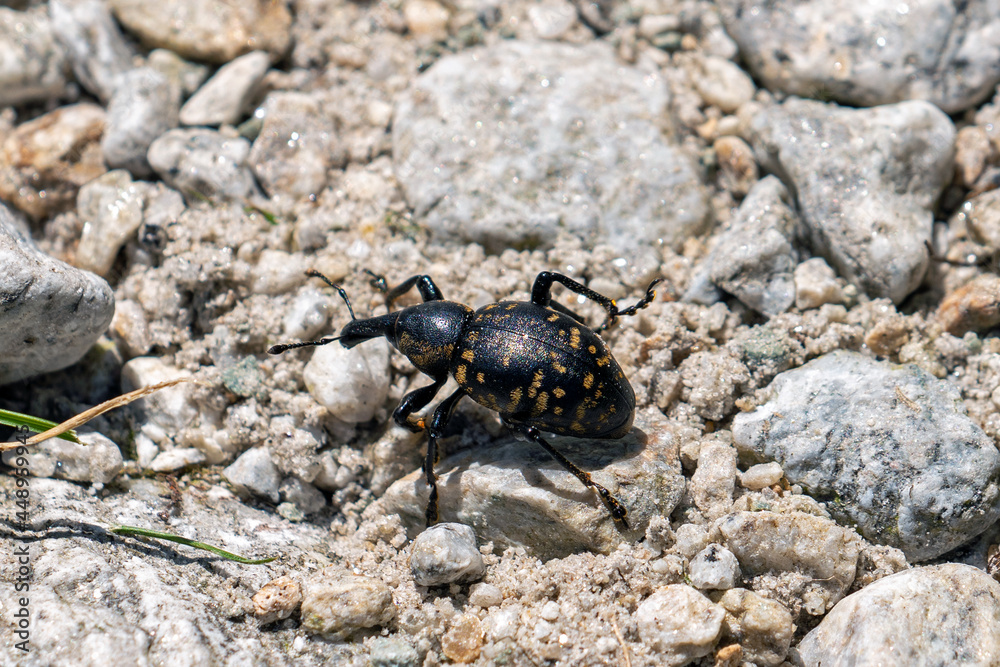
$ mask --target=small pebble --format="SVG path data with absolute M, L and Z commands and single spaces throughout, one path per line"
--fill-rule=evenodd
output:
M 317 348 L 303 371 L 302 377 L 310 394 L 335 417 L 340 420 L 355 423 L 369 421 L 385 402 L 388 394 L 390 378 L 389 367 L 389 343 L 381 338 L 350 349 L 343 348 L 340 344 L 330 344 Z
M 473 662 L 479 657 L 484 638 L 484 631 L 479 618 L 471 614 L 464 614 L 455 621 L 441 639 L 441 649 L 445 656 L 454 662 L 461 663 Z
M 285 293 L 302 284 L 307 278 L 304 267 L 308 265 L 301 255 L 290 254 L 279 250 L 267 249 L 262 252 L 252 273 L 252 283 L 251 288 L 254 293 L 272 295 Z
M 305 515 L 309 515 L 321 510 L 326 504 L 326 498 L 316 487 L 293 475 L 284 479 L 279 488 L 279 492 L 283 500 L 293 504 Z
M 721 634 L 725 610 L 691 587 L 680 583 L 660 588 L 639 605 L 635 613 L 635 620 L 640 638 L 646 646 L 659 653 L 659 663 L 679 667 L 711 653 Z
M 217 126 L 221 124 L 236 124 L 244 117 L 246 109 L 270 65 L 270 56 L 262 51 L 255 51 L 239 57 L 223 66 L 196 92 L 191 96 L 180 110 L 179 119 L 182 125 L 196 125 Z
M 763 464 L 759 464 L 752 466 L 740 474 L 739 478 L 741 486 L 750 490 L 759 490 L 779 483 L 783 475 L 783 471 L 781 465 L 775 461 Z
M 764 666 L 775 666 L 781 664 L 788 652 L 795 630 L 791 613 L 780 603 L 765 598 L 749 590 L 736 588 L 729 590 L 719 599 L 719 603 L 727 612 L 724 624 L 724 637 L 729 637 L 741 643 L 745 660 Z
M 288 576 L 284 576 L 273 580 L 264 585 L 252 598 L 253 612 L 261 624 L 264 625 L 290 617 L 302 602 L 302 593 L 300 584 Z
M 494 585 L 482 582 L 471 585 L 469 592 L 469 600 L 470 604 L 486 609 L 492 607 L 497 607 L 501 605 L 503 601 L 503 595 L 501 590 Z
M 126 169 L 136 177 L 149 177 L 153 172 L 146 154 L 155 140 L 176 125 L 180 98 L 178 89 L 165 75 L 150 67 L 140 67 L 127 72 L 120 77 L 108 105 L 108 122 L 101 143 L 101 149 L 105 160 L 110 167 Z
M 23 211 L 37 221 L 70 208 L 75 204 L 79 187 L 106 172 L 99 141 L 106 125 L 106 112 L 100 107 L 89 102 L 61 107 L 23 123 L 0 139 L 0 198 Z
M 123 457 L 117 445 L 102 434 L 94 432 L 78 434 L 79 444 L 56 438 L 46 440 L 31 448 L 24 455 L 28 460 L 27 468 L 34 477 L 52 477 L 80 482 L 106 484 L 112 481 L 123 469 Z M 14 449 L 3 453 L 3 461 L 8 465 L 13 465 L 13 461 L 19 456 Z
M 372 643 L 369 658 L 372 667 L 418 667 L 421 663 L 419 654 L 415 648 L 404 640 L 393 637 L 376 637 Z
M 733 588 L 741 577 L 738 559 L 732 552 L 717 544 L 711 544 L 696 555 L 689 564 L 690 585 L 702 590 L 727 590 Z
M 54 33 L 58 41 L 66 50 L 76 79 L 81 85 L 104 103 L 108 102 L 114 90 L 119 76 L 132 68 L 132 52 L 111 15 L 106 3 L 100 0 L 50 0 L 48 7 Z
M 223 476 L 232 484 L 239 489 L 247 490 L 254 495 L 266 497 L 276 504 L 279 500 L 279 491 L 280 475 L 271 458 L 269 451 L 266 447 L 258 447 L 249 450 L 244 453 L 232 464 L 222 471 Z
M 943 328 L 954 336 L 962 336 L 968 331 L 986 331 L 1000 324 L 1000 277 L 991 273 L 985 273 L 978 276 L 968 283 L 945 296 L 937 311 L 936 318 Z
M 300 291 L 283 321 L 284 336 L 290 340 L 313 340 L 319 335 L 328 322 L 333 309 L 329 295 L 325 294 L 314 288 L 309 287 Z
M 454 523 L 440 523 L 422 532 L 413 540 L 410 559 L 411 571 L 417 584 L 423 586 L 434 586 L 453 583 L 462 583 L 481 579 L 485 571 L 484 562 L 476 544 L 475 533 L 470 526 Z
M 201 451 L 195 448 L 178 448 L 164 451 L 158 454 L 149 462 L 148 467 L 151 471 L 164 473 L 177 471 L 189 466 L 201 464 L 206 461 L 206 455 Z
M 675 538 L 674 549 L 680 554 L 688 558 L 693 557 L 707 547 L 709 541 L 707 532 L 704 526 L 692 523 L 684 523 L 677 528 L 675 532 Z
M 387 625 L 396 616 L 396 606 L 393 600 L 391 589 L 379 579 L 347 573 L 335 565 L 322 570 L 303 583 L 303 596 L 301 612 L 302 626 L 310 632 L 335 640 L 343 639 L 360 629 Z
M 843 287 L 837 279 L 837 275 L 824 259 L 815 257 L 802 262 L 794 270 L 795 294 L 795 305 L 800 310 L 806 310 L 816 308 L 828 303 L 843 303 L 845 299 Z
M 77 253 L 77 266 L 103 276 L 109 272 L 120 249 L 135 233 L 143 223 L 144 184 L 135 184 L 126 170 L 113 170 L 86 184 L 80 189 L 77 199 L 77 211 L 84 225 Z
M 184 194 L 190 200 L 199 201 L 206 198 L 213 201 L 241 201 L 256 190 L 253 177 L 246 164 L 251 144 L 241 137 L 227 137 L 213 130 L 197 128 L 193 129 L 174 129 L 160 135 L 149 147 L 147 158 L 152 167 L 168 185 Z
M 884 578 L 843 600 L 796 647 L 805 665 L 871 664 L 877 660 L 881 664 L 906 665 L 955 665 L 959 664 L 1000 665 L 1000 584 L 980 570 L 964 564 L 949 563 L 941 565 L 912 569 Z
M 52 22 L 43 6 L 38 6 L 34 11 L 22 12 L 6 7 L 0 7 L 0 51 L 2 55 L 0 71 L 0 107 L 53 100 L 66 94 L 68 85 L 69 64 L 65 51 L 55 38 Z

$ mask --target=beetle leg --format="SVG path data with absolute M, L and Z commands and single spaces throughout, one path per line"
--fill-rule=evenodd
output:
M 424 430 L 423 420 L 411 420 L 412 414 L 424 408 L 434 397 L 446 381 L 447 376 L 433 380 L 432 384 L 419 388 L 405 395 L 393 413 L 393 419 L 400 426 L 414 432 L 419 432 Z
M 430 492 L 425 514 L 427 528 L 438 522 L 438 498 L 437 479 L 434 469 L 437 459 L 437 440 L 443 436 L 444 430 L 459 400 L 466 395 L 465 390 L 459 389 L 441 402 L 435 410 L 428 429 L 429 433 L 427 452 L 424 464 L 425 479 L 430 488 Z
M 629 529 L 627 518 L 627 508 L 604 487 L 593 480 L 590 474 L 578 467 L 541 437 L 539 430 L 535 427 L 519 424 L 511 424 L 507 424 L 518 430 L 530 439 L 544 448 L 554 459 L 575 476 L 586 486 L 595 490 L 615 522 L 620 528 Z
M 655 297 L 655 286 L 664 280 L 662 278 L 655 278 L 648 286 L 644 297 L 634 305 L 623 310 L 618 311 L 615 305 L 614 312 L 610 312 L 608 320 L 602 326 L 595 330 L 598 334 L 612 325 L 617 317 L 622 317 L 633 316 L 640 310 L 646 307 L 652 302 Z
M 573 316 L 567 309 L 551 301 L 551 287 L 554 282 L 558 282 L 573 292 L 597 303 L 608 311 L 608 316 L 604 324 L 594 330 L 598 333 L 607 329 L 614 324 L 618 317 L 634 315 L 637 311 L 649 305 L 655 297 L 654 287 L 664 279 L 658 278 L 652 281 L 648 287 L 644 298 L 634 305 L 621 311 L 615 301 L 601 294 L 562 274 L 544 271 L 539 273 L 533 285 L 531 297 L 532 303 L 557 310 Z M 579 317 L 575 317 L 578 321 L 582 321 Z
M 365 272 L 372 276 L 371 284 L 385 295 L 385 303 L 387 308 L 391 309 L 393 302 L 416 285 L 419 292 L 424 302 L 443 300 L 443 296 L 431 277 L 427 275 L 420 275 L 412 276 L 395 287 L 389 289 L 385 277 L 374 273 L 365 268 Z

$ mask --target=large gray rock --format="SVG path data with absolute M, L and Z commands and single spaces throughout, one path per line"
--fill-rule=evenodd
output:
M 73 267 L 46 255 L 36 248 L 24 229 L 4 205 L 0 204 L 0 297 L 0 331 L 5 332 L 0 341 L 0 385 L 36 375 L 61 369 L 78 361 L 108 327 L 114 312 L 114 295 L 109 285 L 100 277 Z
M 992 440 L 966 415 L 958 390 L 915 366 L 892 366 L 852 352 L 837 351 L 776 377 L 770 387 L 771 398 L 756 410 L 736 415 L 732 427 L 735 444 L 746 455 L 778 461 L 791 484 L 800 484 L 812 496 L 827 503 L 836 519 L 853 525 L 869 540 L 901 549 L 912 562 L 939 556 L 978 535 L 1000 517 L 1000 453 Z
M 908 102 L 871 109 L 850 109 L 794 98 L 764 110 L 751 120 L 752 143 L 760 161 L 773 173 L 780 174 L 796 197 L 813 253 L 824 257 L 841 275 L 873 297 L 889 297 L 897 304 L 919 285 L 927 266 L 928 256 L 924 241 L 930 240 L 934 204 L 952 176 L 955 128 L 947 116 L 927 102 Z
M 1000 584 L 982 571 L 967 565 L 949 563 L 905 571 L 882 579 L 841 601 L 802 641 L 797 648 L 802 663 L 808 667 L 903 665 L 915 667 L 964 664 L 985 666 L 1000 664 Z
M 400 98 L 393 122 L 393 157 L 397 176 L 409 203 L 438 238 L 463 238 L 496 249 L 550 244 L 561 228 L 596 242 L 606 242 L 632 254 L 657 241 L 674 247 L 701 230 L 707 214 L 706 195 L 692 159 L 669 138 L 668 88 L 659 74 L 618 62 L 611 46 L 601 42 L 584 45 L 506 41 L 487 48 L 473 49 L 440 59 Z
M 783 0 L 761 3 L 750 0 L 725 0 L 721 3 L 727 32 L 735 39 L 751 71 L 770 89 L 801 96 L 820 97 L 858 106 L 872 106 L 912 99 L 928 100 L 953 115 L 987 98 L 1000 80 L 1000 5 L 989 0 L 975 0 L 959 3 L 948 0 L 902 3 L 895 0 L 877 0 L 860 3 L 849 0 Z
M 545 436 L 552 445 L 616 496 L 629 510 L 630 531 L 620 532 L 598 497 L 535 443 L 504 439 L 483 448 L 468 450 L 443 458 L 437 466 L 440 516 L 443 521 L 456 521 L 473 527 L 480 542 L 493 541 L 497 549 L 520 545 L 539 558 L 555 558 L 586 550 L 608 554 L 624 541 L 641 538 L 652 516 L 670 514 L 679 502 L 684 488 L 675 441 L 660 421 L 651 421 L 640 413 L 636 420 L 637 429 L 619 441 Z M 428 491 L 422 471 L 417 471 L 395 482 L 371 510 L 387 514 L 397 513 L 412 536 L 423 528 Z

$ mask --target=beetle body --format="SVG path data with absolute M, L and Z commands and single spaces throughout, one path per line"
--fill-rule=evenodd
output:
M 561 435 L 610 439 L 622 438 L 631 428 L 635 406 L 635 397 L 631 386 L 603 340 L 590 329 L 566 315 L 529 302 L 498 302 L 476 311 L 453 355 L 451 372 L 457 383 L 476 402 L 497 412 L 510 423 L 534 426 L 540 430 Z
M 437 521 L 437 490 L 435 470 L 437 444 L 458 401 L 465 396 L 498 413 L 504 422 L 520 434 L 536 442 L 585 485 L 595 490 L 617 524 L 628 528 L 625 506 L 544 440 L 539 431 L 578 437 L 618 440 L 631 430 L 635 408 L 635 396 L 630 384 L 598 333 L 613 324 L 617 317 L 633 315 L 654 300 L 656 279 L 650 284 L 642 301 L 620 311 L 614 301 L 559 273 L 541 272 L 535 280 L 530 302 L 497 302 L 474 311 L 462 304 L 445 300 L 429 276 L 414 276 L 390 290 L 382 277 L 375 276 L 375 282 L 386 294 L 386 306 L 416 285 L 424 302 L 374 318 L 356 319 L 344 289 L 315 271 L 309 271 L 338 290 L 353 317 L 335 338 L 273 346 L 268 352 L 278 354 L 290 349 L 339 341 L 347 349 L 373 338 L 384 337 L 434 382 L 406 394 L 392 415 L 397 424 L 414 431 L 428 430 L 429 436 L 424 470 L 430 493 L 426 514 L 428 526 Z M 601 304 L 608 312 L 608 320 L 595 331 L 587 327 L 582 318 L 549 298 L 552 282 L 559 282 L 574 292 Z M 430 403 L 451 375 L 460 388 L 438 404 L 429 422 L 412 416 Z

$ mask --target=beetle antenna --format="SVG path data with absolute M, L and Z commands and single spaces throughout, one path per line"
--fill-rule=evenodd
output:
M 341 335 L 336 337 L 324 338 L 319 340 L 286 344 L 278 344 L 271 347 L 267 350 L 268 353 L 274 355 L 280 354 L 288 350 L 311 346 L 321 346 L 341 339 Z
M 340 285 L 335 283 L 330 279 L 315 269 L 309 269 L 306 273 L 307 276 L 320 278 L 330 286 L 338 291 L 339 294 L 345 303 L 351 316 L 352 320 L 356 320 L 354 312 L 347 294 L 345 290 Z M 329 342 L 337 339 L 331 339 L 326 342 Z

